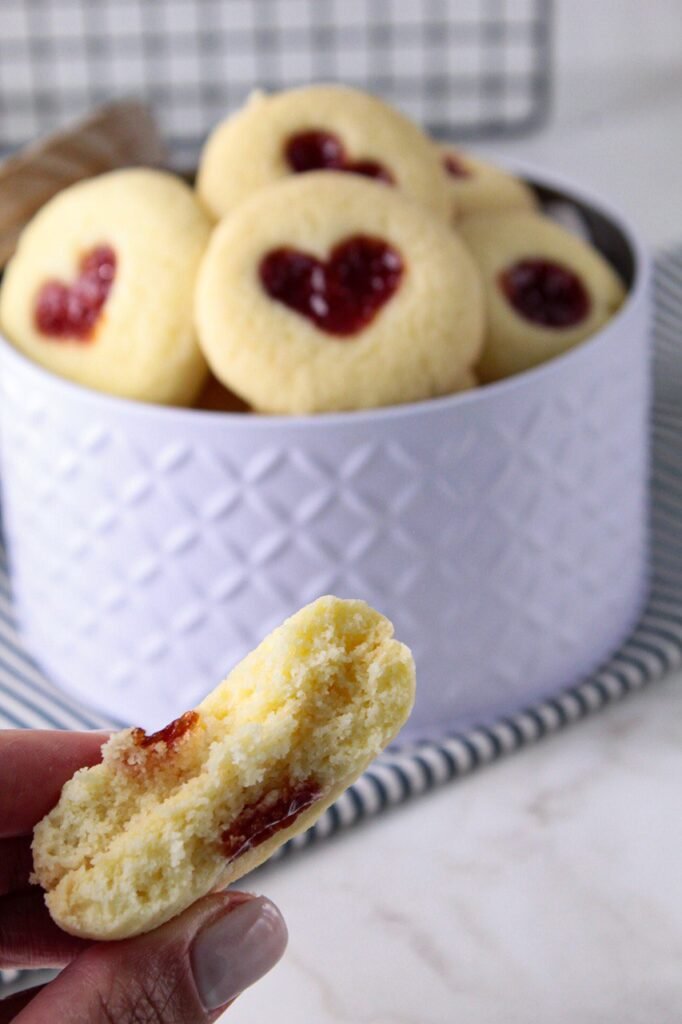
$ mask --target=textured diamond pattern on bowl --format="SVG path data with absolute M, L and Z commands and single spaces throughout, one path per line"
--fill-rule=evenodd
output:
M 4 369 L 2 434 L 7 527 L 20 617 L 38 658 L 64 685 L 119 716 L 156 724 L 194 703 L 223 673 L 285 615 L 322 592 L 363 596 L 393 617 L 398 634 L 412 645 L 419 666 L 420 694 L 413 727 L 424 732 L 498 711 L 569 681 L 616 643 L 636 612 L 642 589 L 645 376 L 641 341 L 615 338 L 539 382 L 528 376 L 524 387 L 425 405 L 403 416 L 338 419 L 291 426 L 178 415 L 150 410 L 131 418 L 120 404 L 81 402 L 75 390 L 67 402 L 51 380 L 12 358 Z

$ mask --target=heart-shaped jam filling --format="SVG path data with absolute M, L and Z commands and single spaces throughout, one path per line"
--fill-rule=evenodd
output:
M 333 248 L 326 262 L 292 248 L 278 248 L 266 254 L 259 267 L 262 285 L 269 296 L 311 320 L 323 331 L 338 336 L 348 336 L 357 333 L 373 319 L 379 310 L 393 295 L 399 286 L 404 268 L 402 259 L 398 251 L 380 239 L 358 235 L 347 239 Z
M 340 139 L 334 134 L 320 130 L 310 130 L 290 137 L 285 148 L 285 157 L 292 170 L 297 173 L 319 170 L 332 170 L 353 173 L 376 179 L 388 184 L 393 184 L 394 180 L 389 171 L 379 163 L 371 160 L 349 160 Z
M 113 283 L 116 269 L 116 254 L 110 246 L 100 245 L 84 254 L 80 262 L 76 280 L 71 285 L 55 280 L 45 282 L 38 293 L 34 310 L 35 325 L 41 333 L 52 339 L 72 339 L 85 342 L 91 338 L 96 324 Z
M 452 177 L 461 179 L 468 178 L 472 176 L 471 172 L 464 164 L 461 159 L 451 153 L 447 153 L 443 159 L 444 166 L 448 174 Z
M 545 259 L 524 259 L 510 266 L 499 275 L 499 284 L 508 301 L 519 314 L 533 323 L 552 328 L 566 328 L 575 326 L 588 316 L 591 304 L 590 297 L 581 279 L 569 268 Z

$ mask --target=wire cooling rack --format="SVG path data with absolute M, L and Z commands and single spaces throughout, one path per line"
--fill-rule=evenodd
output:
M 175 151 L 193 152 L 214 122 L 241 102 L 253 87 L 274 89 L 315 80 L 339 80 L 366 88 L 388 98 L 439 135 L 463 137 L 506 133 L 537 127 L 545 113 L 549 96 L 551 0 L 0 0 L 0 150 L 8 150 L 110 98 L 133 95 L 150 100 Z

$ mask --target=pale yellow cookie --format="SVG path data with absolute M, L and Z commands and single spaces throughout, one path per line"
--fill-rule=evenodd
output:
M 47 891 L 46 902 L 53 918 L 66 932 L 96 940 L 120 939 L 152 930 L 213 890 L 221 889 L 267 859 L 282 843 L 310 826 L 394 737 L 409 715 L 414 698 L 414 665 L 409 649 L 392 638 L 392 624 L 364 602 L 325 597 L 307 606 L 274 631 L 195 709 L 150 737 L 138 728 L 115 734 L 103 748 L 103 763 L 78 771 L 64 787 L 58 804 L 35 828 L 33 846 L 35 878 Z
M 441 217 L 447 218 L 451 204 L 448 183 L 443 174 L 438 149 L 416 124 L 374 96 L 341 85 L 314 85 L 270 95 L 255 93 L 245 107 L 219 125 L 207 141 L 201 158 L 197 182 L 199 195 L 209 211 L 218 219 L 229 213 L 254 192 L 281 179 L 303 171 L 329 169 L 373 177 L 386 187 L 402 191 L 423 203 Z
M 490 163 L 452 146 L 443 146 L 441 150 L 443 167 L 451 196 L 452 218 L 456 224 L 462 217 L 482 212 L 491 212 L 513 208 L 536 209 L 539 203 L 533 189 L 520 179 Z
M 466 217 L 459 229 L 481 272 L 485 294 L 487 321 L 486 340 L 477 371 L 483 381 L 497 380 L 540 364 L 569 349 L 590 336 L 607 322 L 623 302 L 626 290 L 610 264 L 592 246 L 541 214 L 528 211 L 509 211 L 495 214 Z
M 176 176 L 157 170 L 127 168 L 72 185 L 47 203 L 23 231 L 17 250 L 6 271 L 0 298 L 0 321 L 7 336 L 25 355 L 53 372 L 91 388 L 142 401 L 175 404 L 191 403 L 201 388 L 208 369 L 197 343 L 192 316 L 194 281 L 212 226 L 191 189 Z
M 353 175 L 319 172 L 287 179 L 255 194 L 219 225 L 213 235 L 199 273 L 196 295 L 196 319 L 201 345 L 215 376 L 257 410 L 275 413 L 304 413 L 365 408 L 412 401 L 452 392 L 463 372 L 472 367 L 480 352 L 483 334 L 483 308 L 479 274 L 461 240 L 443 223 L 396 190 L 380 188 Z

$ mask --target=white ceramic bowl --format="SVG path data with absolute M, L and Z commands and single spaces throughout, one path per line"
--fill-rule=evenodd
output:
M 618 645 L 639 615 L 646 589 L 647 416 L 649 397 L 649 265 L 641 245 L 621 216 L 579 188 L 532 173 L 548 195 L 568 197 L 580 208 L 594 239 L 631 285 L 627 303 L 605 329 L 581 346 L 540 368 L 474 392 L 401 407 L 306 418 L 263 417 L 161 408 L 110 398 L 70 384 L 29 363 L 6 342 L 0 343 L 1 405 L 1 463 L 5 525 L 18 618 L 30 649 L 47 673 L 66 690 L 120 720 L 154 728 L 191 706 L 278 622 L 323 592 L 365 598 L 393 619 L 398 636 L 412 646 L 418 667 L 418 698 L 406 736 L 433 736 L 510 711 L 558 691 L 598 665 Z

